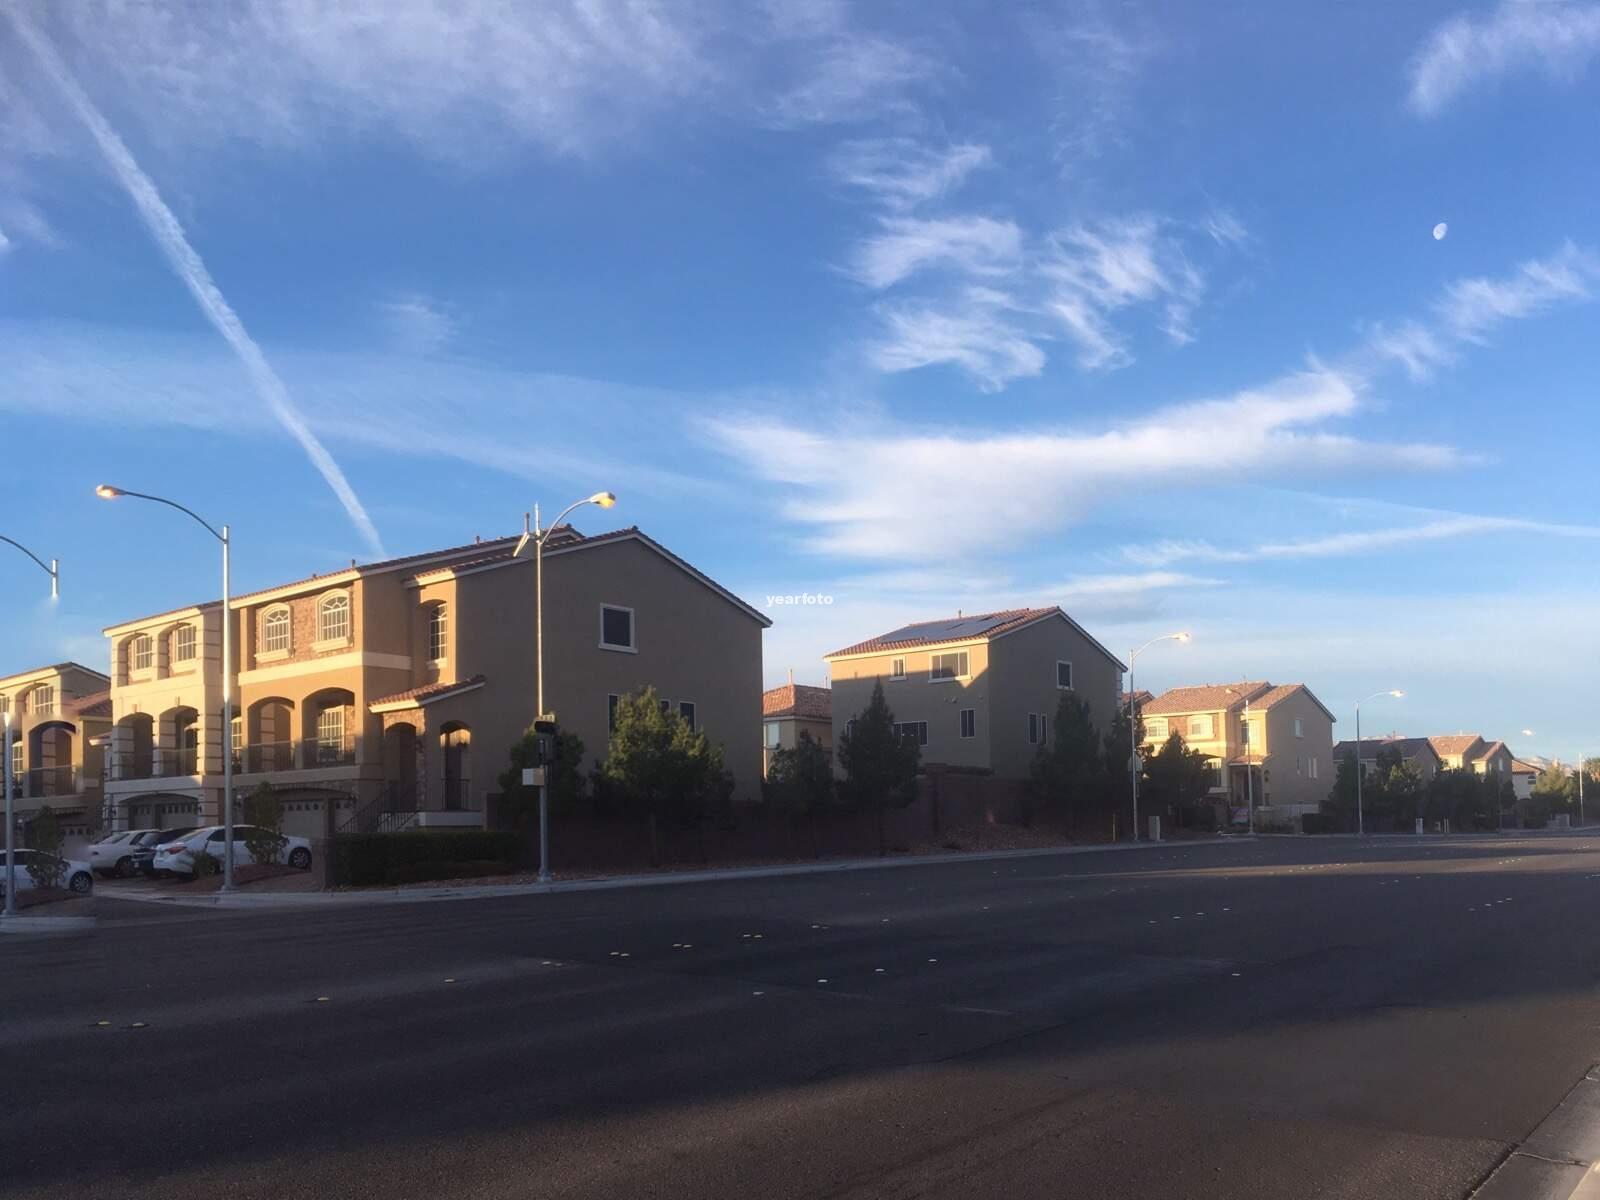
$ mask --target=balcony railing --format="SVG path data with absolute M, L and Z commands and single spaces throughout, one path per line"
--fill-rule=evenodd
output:
M 25 794 L 31 797 L 53 797 L 73 795 L 79 793 L 78 771 L 70 766 L 31 769 L 25 772 L 24 781 Z
M 197 748 L 188 747 L 163 750 L 159 752 L 159 761 L 155 764 L 154 776 L 164 778 L 189 777 L 198 774 L 200 766 Z
M 243 773 L 272 773 L 353 765 L 356 761 L 356 739 L 351 736 L 339 739 L 321 739 L 257 742 L 246 745 L 236 763 Z

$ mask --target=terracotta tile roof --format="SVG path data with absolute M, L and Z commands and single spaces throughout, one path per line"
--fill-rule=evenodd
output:
M 1212 684 L 1170 689 L 1143 706 L 1142 713 L 1147 716 L 1222 711 L 1242 706 L 1247 695 L 1254 706 L 1257 698 L 1274 689 L 1270 683 L 1262 681 Z
M 81 717 L 111 717 L 113 710 L 109 691 L 103 691 L 79 697 L 68 702 L 66 707 L 73 713 Z
M 832 720 L 831 689 L 804 685 L 788 684 L 763 692 L 763 717 L 783 717 L 790 716 L 803 719 Z
M 1505 750 L 1509 755 L 1509 749 L 1503 741 L 1497 740 L 1486 745 L 1484 749 L 1478 757 L 1488 757 L 1500 751 Z
M 50 673 L 64 673 L 75 669 L 110 683 L 109 675 L 74 661 L 69 661 L 51 665 L 13 673 L 0 679 L 0 684 L 8 684 L 14 680 L 28 679 Z
M 979 614 L 964 614 L 959 616 L 914 623 L 825 655 L 825 659 L 843 656 L 951 643 L 991 639 L 1061 610 L 1054 606 L 1041 608 L 1026 608 Z
M 1460 734 L 1456 735 L 1429 735 L 1428 740 L 1438 754 L 1442 757 L 1453 755 L 1462 755 L 1481 739 L 1478 734 Z
M 480 556 L 503 547 L 508 551 L 514 548 L 518 539 L 514 536 L 473 543 L 455 547 L 434 550 L 363 564 L 352 563 L 348 566 L 278 584 L 233 597 L 232 601 L 235 606 L 256 597 L 313 584 L 354 572 L 358 575 L 398 569 L 408 564 L 438 558 L 450 558 L 458 556 Z
M 409 689 L 370 701 L 369 708 L 381 706 L 415 703 L 419 704 L 444 697 L 459 691 L 464 691 L 480 686 L 486 682 L 486 677 L 480 674 L 464 680 L 448 682 L 438 682 Z
M 1531 774 L 1538 775 L 1542 773 L 1542 769 L 1538 766 L 1519 759 L 1514 758 L 1512 764 L 1512 774 Z

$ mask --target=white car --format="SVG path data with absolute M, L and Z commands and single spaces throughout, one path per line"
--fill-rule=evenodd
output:
M 134 874 L 141 860 L 147 861 L 156 843 L 164 839 L 169 840 L 181 834 L 180 830 L 165 831 L 157 829 L 144 829 L 114 833 L 87 847 L 88 862 L 95 873 L 104 877 L 112 876 L 125 877 Z
M 35 885 L 31 870 L 33 864 L 43 859 L 50 858 L 65 864 L 60 876 L 60 884 L 79 894 L 88 894 L 93 889 L 93 873 L 87 861 L 63 859 L 37 850 L 19 849 L 15 851 L 17 892 L 32 889 Z M 5 853 L 0 848 L 0 896 L 4 893 L 8 871 Z
M 220 865 L 224 856 L 225 829 L 221 825 L 200 828 L 184 835 L 179 839 L 157 845 L 152 865 L 157 875 L 166 872 L 191 876 L 194 872 L 194 856 L 202 852 L 209 854 Z M 313 860 L 309 839 L 280 835 L 281 848 L 278 860 L 298 869 L 309 869 Z M 234 825 L 234 862 L 236 866 L 253 864 L 254 860 L 245 841 L 252 827 Z

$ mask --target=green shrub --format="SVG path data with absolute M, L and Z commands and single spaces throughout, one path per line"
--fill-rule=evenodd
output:
M 279 863 L 283 855 L 284 841 L 281 832 L 283 804 L 270 783 L 263 781 L 244 800 L 245 845 L 254 863 L 264 865 Z
M 45 806 L 28 828 L 30 846 L 37 851 L 28 872 L 36 889 L 60 888 L 63 884 L 66 864 L 61 855 L 64 839 L 53 809 Z
M 336 884 L 348 886 L 360 886 L 450 878 L 465 875 L 505 874 L 514 872 L 521 852 L 521 840 L 515 833 L 466 830 L 416 830 L 393 833 L 340 834 L 334 838 L 331 852 Z
M 191 880 L 198 880 L 210 877 L 219 873 L 221 869 L 221 861 L 203 849 L 192 855 L 192 869 Z

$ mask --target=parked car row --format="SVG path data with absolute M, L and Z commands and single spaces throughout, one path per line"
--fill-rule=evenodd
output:
M 62 858 L 34 849 L 18 849 L 14 851 L 18 893 L 34 887 L 33 867 L 45 865 L 48 860 L 59 865 L 59 884 L 77 894 L 88 894 L 93 888 L 93 874 L 89 862 Z M 7 862 L 5 851 L 0 848 L 0 896 L 4 896 Z
M 203 852 L 220 862 L 225 854 L 225 828 L 219 825 L 161 830 L 147 829 L 114 833 L 88 847 L 89 865 L 98 874 L 109 877 L 193 875 L 195 857 Z M 279 835 L 280 849 L 276 860 L 298 869 L 309 869 L 312 862 L 311 842 L 305 838 Z M 249 865 L 255 862 L 247 841 L 256 833 L 252 826 L 235 825 L 233 847 L 234 865 Z

